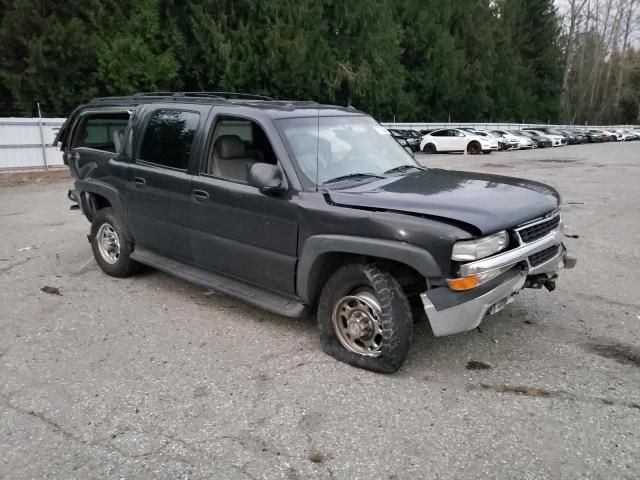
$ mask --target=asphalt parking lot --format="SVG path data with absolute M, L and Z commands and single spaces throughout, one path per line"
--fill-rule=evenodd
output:
M 77 212 L 68 211 L 67 182 L 0 188 L 0 478 L 245 478 L 249 479 L 296 478 L 358 479 L 471 478 L 640 478 L 640 298 L 638 287 L 640 261 L 640 143 L 603 144 L 475 156 L 451 155 L 418 156 L 425 165 L 519 176 L 550 183 L 563 194 L 568 249 L 578 258 L 577 268 L 563 273 L 554 293 L 527 289 L 505 310 L 485 321 L 477 331 L 435 339 L 424 322 L 417 325 L 410 359 L 396 375 L 377 375 L 342 364 L 321 352 L 314 319 L 298 321 L 271 314 L 153 270 L 128 279 L 114 279 L 98 271 L 86 238 L 90 224 Z M 469 360 L 487 363 L 491 369 L 467 370 Z

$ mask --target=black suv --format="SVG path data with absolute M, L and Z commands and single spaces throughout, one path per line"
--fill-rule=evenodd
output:
M 296 318 L 316 311 L 323 350 L 338 359 L 373 371 L 394 372 L 404 363 L 411 342 L 414 313 L 425 314 L 436 337 L 474 329 L 486 315 L 500 311 L 523 287 L 554 289 L 558 270 L 576 262 L 565 254 L 558 192 L 546 185 L 518 178 L 424 168 L 373 119 L 356 109 L 220 92 L 140 93 L 132 96 L 95 99 L 73 111 L 57 138 L 76 183 L 69 194 L 92 224 L 89 239 L 98 265 L 110 276 L 125 277 L 144 264 L 240 298 L 265 309 Z

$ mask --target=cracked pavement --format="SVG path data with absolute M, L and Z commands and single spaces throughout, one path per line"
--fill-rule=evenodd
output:
M 0 478 L 137 478 L 324 479 L 505 478 L 640 478 L 640 300 L 635 285 L 640 267 L 640 142 L 590 145 L 478 156 L 446 155 L 418 156 L 427 165 L 519 176 L 549 183 L 562 192 L 567 229 L 569 250 L 579 259 L 577 268 L 562 273 L 556 292 L 526 290 L 501 313 L 485 320 L 478 331 L 435 339 L 424 322 L 416 325 L 414 342 L 407 364 L 395 375 L 374 374 L 339 363 L 321 352 L 314 319 L 293 320 L 256 309 L 239 301 L 151 270 L 127 279 L 114 279 L 99 272 L 86 239 L 90 224 L 76 211 L 68 211 L 67 182 L 0 187 Z M 466 370 L 469 360 L 490 364 L 490 370 Z M 45 285 L 60 289 L 60 296 L 40 291 Z

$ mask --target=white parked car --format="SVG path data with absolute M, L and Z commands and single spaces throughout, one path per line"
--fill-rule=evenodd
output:
M 626 131 L 622 129 L 618 129 L 613 132 L 618 135 L 619 135 L 619 140 L 622 141 L 627 141 L 634 140 L 636 139 L 635 134 L 632 133 L 628 131 Z
M 480 135 L 475 132 L 466 131 L 459 129 L 441 129 L 429 133 L 423 136 L 420 146 L 420 150 L 426 153 L 451 152 L 462 152 L 466 150 L 469 154 L 491 153 L 493 151 L 498 149 L 498 143 L 495 138 Z
M 532 138 L 525 135 L 518 134 L 516 133 L 512 133 L 512 135 L 518 139 L 519 143 L 519 148 L 522 149 L 530 149 L 537 148 L 537 145 Z
M 512 148 L 507 139 L 506 139 L 502 136 L 494 132 L 488 131 L 482 131 L 479 133 L 495 138 L 498 142 L 498 146 L 499 146 L 498 150 L 507 150 Z
M 612 141 L 620 141 L 624 140 L 622 134 L 612 130 L 602 130 L 602 132 L 608 136 L 609 136 L 611 142 Z
M 533 148 L 533 143 L 531 140 L 528 145 L 523 139 L 506 130 L 492 130 L 492 132 L 501 136 L 506 139 L 509 144 L 511 149 L 526 148 Z M 523 148 L 523 142 L 525 146 Z
M 477 130 L 472 128 L 468 128 L 459 128 L 465 133 L 470 133 L 474 135 L 478 135 L 482 137 L 488 137 L 494 139 L 498 142 L 498 150 L 506 150 L 510 148 L 510 146 L 506 140 L 497 135 L 487 131 Z
M 541 130 L 533 129 L 526 129 L 527 131 L 531 131 L 536 133 L 541 136 L 546 137 L 552 142 L 552 146 L 556 147 L 566 145 L 567 141 L 565 137 L 561 135 L 550 134 L 545 132 Z

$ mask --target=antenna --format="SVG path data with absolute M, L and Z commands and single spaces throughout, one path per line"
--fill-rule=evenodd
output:
M 320 116 L 319 114 L 320 106 L 321 105 L 317 104 L 317 126 L 316 149 L 316 191 L 318 191 L 319 181 L 319 132 Z

